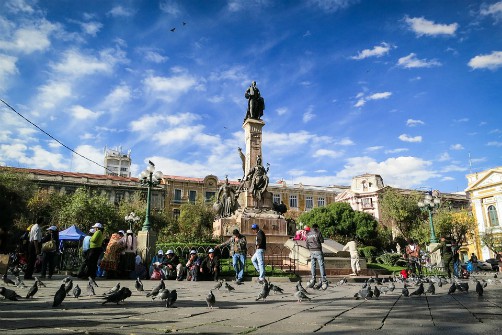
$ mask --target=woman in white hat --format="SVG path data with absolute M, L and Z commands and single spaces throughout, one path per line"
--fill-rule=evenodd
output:
M 90 240 L 90 247 L 87 259 L 88 276 L 95 279 L 98 265 L 98 260 L 102 252 L 102 246 L 104 238 L 103 231 L 103 225 L 100 223 L 95 223 L 92 227 L 95 231 Z

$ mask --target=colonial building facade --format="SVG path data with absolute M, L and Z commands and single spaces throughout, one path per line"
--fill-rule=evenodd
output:
M 479 236 L 487 233 L 502 237 L 502 226 L 500 221 L 502 217 L 502 166 L 476 173 L 468 174 L 466 177 L 468 182 L 468 186 L 466 190 L 471 200 L 472 210 L 474 216 L 476 220 L 477 226 L 476 238 L 473 242 L 473 248 L 472 252 L 476 253 L 479 259 L 486 259 L 495 257 L 494 253 L 481 243 Z

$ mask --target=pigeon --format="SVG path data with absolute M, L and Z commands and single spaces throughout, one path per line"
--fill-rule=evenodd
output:
M 234 290 L 235 290 L 235 288 L 231 286 L 231 285 L 226 282 L 225 283 L 225 287 L 229 293 Z
M 90 286 L 91 285 L 97 287 L 99 287 L 95 280 L 91 277 L 89 276 L 88 278 Z
M 373 294 L 372 290 L 370 285 L 367 285 L 367 287 L 362 289 L 357 292 L 354 296 L 356 299 L 357 300 L 360 298 L 362 298 L 366 300 L 372 298 Z
M 455 293 L 455 292 L 457 288 L 456 284 L 454 282 L 450 287 L 448 291 L 448 294 L 452 294 Z
M 259 299 L 265 300 L 269 294 L 270 290 L 269 284 L 268 283 L 266 279 L 264 279 L 264 282 L 262 286 L 262 290 L 259 294 L 258 297 L 254 300 L 256 301 L 261 300 Z
M 11 284 L 12 285 L 16 286 L 16 284 L 12 279 L 8 278 L 6 272 L 3 276 L 3 282 L 7 285 Z
M 129 288 L 125 287 L 122 287 L 117 291 L 103 298 L 106 300 L 101 304 L 103 305 L 109 302 L 115 302 L 117 305 L 120 301 L 124 301 L 124 300 L 132 295 L 132 293 Z
M 46 285 L 37 277 L 35 277 L 35 280 L 38 284 L 40 288 L 41 286 L 46 287 Z
M 318 283 L 313 285 L 313 288 L 317 290 L 320 290 L 323 284 L 323 283 L 324 282 L 320 281 Z
M 143 284 L 140 279 L 139 277 L 138 277 L 135 282 L 135 289 L 139 292 L 140 292 L 144 291 Z
M 112 287 L 109 291 L 104 294 L 104 295 L 109 296 L 107 295 L 111 295 L 119 291 L 121 287 L 120 284 L 121 283 L 117 283 L 116 285 Z
M 74 297 L 77 298 L 80 296 L 81 292 L 81 290 L 79 286 L 78 287 L 78 283 L 73 290 L 73 292 L 72 292 Z
M 169 30 L 172 32 L 174 32 L 176 28 L 175 27 Z
M 418 288 L 414 291 L 409 294 L 409 296 L 415 296 L 413 295 L 422 296 L 420 295 L 424 294 L 424 288 L 423 283 L 420 283 Z
M 366 289 L 368 285 L 368 280 L 365 280 L 361 288 L 364 289 Z
M 206 300 L 208 307 L 209 308 L 213 308 L 213 307 L 215 303 L 216 302 L 215 297 L 211 290 L 210 289 L 208 296 L 207 294 Z
M 476 292 L 480 297 L 483 296 L 483 292 L 484 290 L 482 285 L 479 280 L 478 282 L 477 280 L 476 287 Z
M 381 292 L 380 291 L 376 285 L 373 291 L 373 293 L 376 299 L 378 299 L 380 295 Z
M 69 293 L 73 287 L 73 282 L 71 278 L 68 278 L 68 279 L 65 284 L 65 290 L 66 294 L 70 294 Z
M 303 291 L 296 291 L 295 294 L 294 294 L 297 299 L 298 302 L 302 302 L 303 299 L 307 299 L 307 300 L 311 301 L 311 297 L 310 299 Z
M 16 276 L 15 285 L 17 287 L 25 288 L 26 287 L 23 280 L 18 276 Z
M 301 292 L 305 294 L 307 294 L 307 292 L 304 288 L 301 283 L 301 281 L 298 281 L 296 285 L 296 291 Z
M 65 284 L 63 283 L 57 291 L 54 296 L 53 304 L 52 307 L 56 307 L 60 305 L 61 305 L 67 294 L 66 293 Z
M 87 295 L 89 296 L 93 295 L 92 296 L 96 295 L 94 290 L 94 286 L 93 286 L 90 281 L 87 286 Z
M 177 292 L 174 288 L 169 294 L 166 303 L 166 307 L 168 308 L 172 306 L 176 302 L 177 298 Z
M 220 279 L 217 284 L 213 287 L 213 290 L 218 290 L 222 287 L 223 283 L 222 279 L 221 281 Z
M 394 282 L 390 282 L 392 283 L 387 287 L 389 287 L 389 291 L 392 292 L 394 291 L 395 287 L 395 286 Z
M 428 287 L 425 293 L 431 294 L 434 295 L 435 293 L 435 286 L 433 282 L 430 282 Z
M 15 276 L 19 276 L 21 270 L 20 269 L 17 265 L 15 266 L 14 267 L 10 269 L 11 273 Z
M 6 298 L 7 299 L 13 301 L 18 301 L 18 298 L 23 298 L 14 291 L 4 287 L 0 287 L 0 294 Z
M 469 288 L 469 284 L 466 282 L 461 282 L 456 284 L 457 285 L 457 289 L 459 289 L 459 291 L 468 293 Z
M 158 294 L 159 294 L 160 290 L 165 289 L 165 284 L 163 280 L 164 279 L 161 279 L 159 284 L 150 291 L 152 292 L 147 293 L 146 297 L 152 297 L 152 299 L 153 301 Z
M 152 300 L 154 300 L 158 297 L 161 301 L 163 301 L 167 299 L 169 295 L 169 290 L 167 289 L 161 289 L 157 295 L 156 296 L 152 296 Z
M 269 285 L 269 289 L 273 291 L 275 293 L 279 293 L 284 294 L 283 289 L 278 286 L 271 283 Z
M 33 286 L 29 288 L 27 295 L 26 294 L 26 299 L 32 298 L 38 291 L 38 283 L 36 282 L 34 282 Z
M 344 278 L 339 281 L 338 281 L 337 285 L 343 285 L 347 283 L 347 277 L 344 277 Z
M 402 295 L 405 297 L 409 297 L 409 291 L 406 284 L 405 284 L 402 290 Z

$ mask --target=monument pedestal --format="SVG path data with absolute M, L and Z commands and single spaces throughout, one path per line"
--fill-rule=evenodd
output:
M 137 252 L 141 257 L 144 265 L 147 266 L 149 265 L 151 260 L 156 253 L 155 249 L 157 238 L 157 234 L 153 231 L 139 231 L 137 238 Z

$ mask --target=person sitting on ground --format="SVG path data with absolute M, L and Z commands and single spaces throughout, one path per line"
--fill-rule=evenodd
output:
M 173 250 L 168 250 L 166 253 L 166 258 L 163 264 L 163 272 L 165 279 L 175 279 L 179 277 L 181 272 L 182 266 L 180 262 L 179 257 L 175 254 Z
M 198 257 L 197 252 L 196 250 L 191 250 L 190 252 L 190 256 L 188 261 L 186 264 L 187 277 L 187 281 L 198 281 L 199 279 L 199 275 L 201 263 L 202 261 L 200 257 Z
M 152 259 L 149 269 L 149 278 L 159 280 L 161 279 L 161 269 L 162 265 L 166 260 L 166 258 L 162 249 L 160 249 L 157 254 Z
M 217 281 L 219 276 L 220 268 L 220 264 L 219 260 L 216 256 L 215 258 L 214 250 L 212 248 L 208 250 L 208 254 L 207 255 L 202 262 L 200 268 L 201 279 L 204 280 L 212 280 Z

